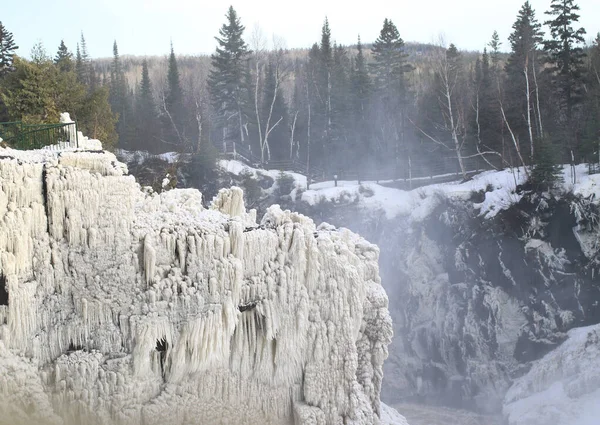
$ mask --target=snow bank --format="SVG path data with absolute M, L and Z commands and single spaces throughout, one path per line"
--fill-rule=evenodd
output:
M 480 173 L 467 182 L 454 182 L 434 184 L 407 191 L 388 187 L 372 181 L 364 181 L 359 185 L 357 181 L 338 181 L 336 186 L 334 180 L 311 184 L 310 189 L 305 191 L 307 180 L 303 175 L 287 171 L 282 172 L 293 178 L 297 189 L 303 189 L 302 200 L 311 205 L 315 205 L 321 202 L 342 203 L 357 202 L 359 206 L 368 211 L 382 211 L 388 220 L 398 217 L 407 217 L 410 221 L 419 222 L 427 218 L 440 203 L 447 199 L 456 200 L 469 200 L 474 192 L 484 192 L 484 201 L 473 204 L 484 218 L 493 218 L 501 211 L 506 210 L 522 199 L 522 195 L 517 193 L 517 186 L 526 182 L 526 174 L 522 168 L 517 168 L 498 171 L 488 171 Z M 563 182 L 559 191 L 572 193 L 597 200 L 595 195 L 600 187 L 600 174 L 589 175 L 587 165 L 581 164 L 572 169 L 568 166 L 563 166 Z M 222 160 L 218 163 L 224 171 L 238 175 L 248 173 L 256 178 L 261 174 L 277 179 L 281 172 L 274 170 L 265 170 L 252 168 L 239 161 L 231 160 Z M 574 176 L 576 183 L 572 184 Z
M 504 413 L 510 425 L 540 425 L 544 424 L 565 425 L 596 425 L 600 416 L 600 324 L 588 327 L 574 329 L 569 332 L 569 338 L 559 347 L 534 364 L 528 374 L 516 380 L 506 395 Z
M 246 211 L 240 189 L 222 190 L 206 210 L 199 191 L 174 190 L 161 193 L 145 193 L 111 153 L 43 150 L 23 152 L 0 148 L 0 282 L 9 294 L 7 305 L 0 305 L 0 410 L 15 416 L 14 422 L 43 418 L 52 423 L 175 425 L 180 424 L 384 424 L 399 423 L 393 412 L 379 404 L 383 364 L 392 335 L 387 296 L 380 283 L 377 248 L 349 231 L 325 225 L 316 228 L 311 219 L 272 206 L 258 225 L 255 213 Z
M 475 176 L 469 181 L 462 183 L 447 183 L 435 184 L 408 191 L 383 186 L 373 182 L 364 182 L 360 185 L 355 181 L 338 181 L 338 187 L 334 187 L 334 182 L 324 182 L 311 185 L 311 189 L 303 193 L 302 199 L 310 204 L 314 205 L 323 200 L 337 202 L 357 199 L 360 205 L 366 209 L 383 211 L 389 220 L 400 216 L 408 217 L 411 221 L 420 222 L 430 215 L 433 210 L 445 199 L 459 199 L 468 200 L 473 192 L 486 191 L 484 201 L 474 206 L 480 210 L 480 214 L 488 218 L 495 216 L 498 212 L 509 207 L 520 200 L 520 196 L 515 194 L 516 185 L 524 182 L 524 174 L 516 169 L 514 173 L 510 170 L 484 172 Z

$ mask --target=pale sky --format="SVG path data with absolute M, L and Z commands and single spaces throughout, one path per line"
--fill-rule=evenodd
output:
M 12 32 L 20 48 L 17 53 L 27 57 L 35 42 L 41 39 L 50 54 L 54 55 L 62 38 L 72 52 L 83 30 L 91 57 L 107 57 L 112 55 L 112 43 L 116 38 L 121 54 L 148 55 L 167 55 L 171 39 L 177 54 L 213 53 L 216 45 L 214 37 L 225 20 L 224 14 L 232 3 L 246 28 L 246 41 L 257 24 L 270 39 L 273 34 L 283 38 L 288 48 L 309 47 L 320 39 L 321 26 L 326 15 L 329 19 L 334 40 L 343 45 L 354 44 L 359 33 L 364 43 L 376 40 L 385 17 L 394 21 L 404 41 L 431 42 L 443 33 L 447 42 L 456 44 L 460 49 L 481 50 L 496 28 L 506 49 L 511 27 L 524 0 L 369 0 L 365 1 L 317 0 L 255 0 L 251 1 L 227 0 L 30 0 L 17 1 L 1 0 L 0 19 L 8 30 Z M 579 22 L 587 31 L 586 39 L 591 40 L 600 30 L 600 0 L 578 0 L 581 18 Z M 549 9 L 550 0 L 530 0 L 539 21 L 543 22 L 547 17 L 543 12 Z

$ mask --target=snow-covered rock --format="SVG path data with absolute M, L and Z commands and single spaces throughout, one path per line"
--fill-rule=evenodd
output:
M 596 425 L 600 417 L 600 325 L 570 330 L 568 339 L 560 346 L 535 363 L 529 372 L 515 382 L 506 394 L 504 412 L 510 425 L 544 425 L 548 424 L 561 425 Z
M 55 424 L 286 424 L 403 424 L 391 409 L 380 407 L 382 368 L 392 334 L 387 295 L 381 285 L 378 265 L 379 249 L 348 230 L 316 225 L 304 216 L 272 206 L 258 225 L 255 213 L 246 211 L 240 189 L 222 190 L 206 210 L 199 191 L 173 189 L 159 194 L 144 192 L 111 153 L 46 150 L 23 152 L 0 148 L 0 291 L 9 294 L 0 307 L 0 422 L 12 415 L 11 424 L 33 421 Z

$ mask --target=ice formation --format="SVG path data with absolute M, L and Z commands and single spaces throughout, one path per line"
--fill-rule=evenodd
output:
M 597 425 L 600 411 L 600 324 L 587 327 L 570 330 L 569 337 L 563 344 L 540 360 L 534 363 L 530 371 L 524 376 L 516 380 L 506 395 L 504 410 L 508 425 L 543 425 L 547 424 L 564 425 Z
M 144 192 L 112 154 L 106 152 L 18 151 L 0 148 L 0 413 L 0 424 L 10 416 L 10 423 L 166 425 L 187 424 L 383 424 L 380 402 L 382 367 L 392 335 L 387 296 L 380 283 L 377 247 L 349 231 L 328 226 L 316 227 L 311 219 L 273 206 L 258 225 L 255 212 L 246 212 L 240 189 L 222 190 L 206 210 L 197 190 L 170 190 L 159 194 Z

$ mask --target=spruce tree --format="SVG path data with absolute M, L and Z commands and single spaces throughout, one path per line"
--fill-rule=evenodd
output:
M 133 119 L 132 106 L 130 102 L 129 89 L 125 77 L 118 50 L 117 41 L 113 42 L 113 60 L 111 66 L 110 91 L 110 95 L 109 99 L 112 110 L 117 116 L 117 124 L 116 128 L 118 133 L 120 146 L 124 148 L 132 148 L 134 143 L 133 124 Z M 89 83 L 89 72 L 88 74 L 88 85 Z
M 351 75 L 351 115 L 352 123 L 351 127 L 353 130 L 351 139 L 352 143 L 351 150 L 354 154 L 350 160 L 350 164 L 352 164 L 354 169 L 360 174 L 371 153 L 370 137 L 369 113 L 372 89 L 372 85 L 368 71 L 365 57 L 363 51 L 363 47 L 359 35 L 357 45 L 357 54 L 354 60 Z
M 63 72 L 70 72 L 74 69 L 73 60 L 73 55 L 68 50 L 63 40 L 61 40 L 54 62 L 59 69 Z
M 136 119 L 136 125 L 137 129 L 136 133 L 135 148 L 155 152 L 159 150 L 156 142 L 159 138 L 159 131 L 157 110 L 152 92 L 152 87 L 149 75 L 147 60 L 145 58 L 142 63 L 142 77 L 138 88 L 135 111 Z
M 551 39 L 544 42 L 546 52 L 548 56 L 549 68 L 559 110 L 558 114 L 561 139 L 565 139 L 568 148 L 575 149 L 577 144 L 577 136 L 578 126 L 576 113 L 580 112 L 579 106 L 583 103 L 585 74 L 584 59 L 586 55 L 581 47 L 585 41 L 583 36 L 587 33 L 583 28 L 573 28 L 579 19 L 578 7 L 573 0 L 552 0 L 550 8 L 546 13 L 554 18 L 546 22 L 550 29 Z
M 404 52 L 404 42 L 400 36 L 398 30 L 391 20 L 386 18 L 379 36 L 374 43 L 372 49 L 374 60 L 372 66 L 372 70 L 374 74 L 374 83 L 377 90 L 386 98 L 388 102 L 393 102 L 395 98 L 402 102 L 406 94 L 405 79 L 405 73 L 412 70 L 412 66 L 407 63 L 407 59 L 408 55 Z
M 496 72 L 498 70 L 500 59 L 500 50 L 502 43 L 496 30 L 493 31 L 492 37 L 488 45 L 491 49 L 490 52 L 491 66 L 492 72 Z
M 583 134 L 583 153 L 588 161 L 596 163 L 600 162 L 600 34 L 599 32 L 589 52 L 589 65 L 587 83 L 588 90 L 583 109 L 584 115 L 583 121 L 584 125 Z
M 408 94 L 405 74 L 413 69 L 407 62 L 408 55 L 404 52 L 404 42 L 392 21 L 386 18 L 379 36 L 374 43 L 372 49 L 374 60 L 372 67 L 374 78 L 374 85 L 380 100 L 380 111 L 377 111 L 379 121 L 377 125 L 381 128 L 379 144 L 382 148 L 379 153 L 379 162 L 393 163 L 388 159 L 392 158 L 397 178 L 402 167 L 405 171 L 409 165 L 410 153 L 405 138 L 407 121 L 406 116 L 408 105 Z M 402 157 L 407 159 L 404 168 L 400 163 Z
M 185 128 L 185 109 L 183 105 L 183 92 L 181 84 L 175 51 L 173 47 L 173 43 L 171 43 L 171 51 L 169 55 L 169 62 L 167 72 L 167 88 L 161 106 L 163 133 L 165 139 L 168 143 L 182 145 L 186 143 Z
M 535 140 L 542 137 L 542 117 L 540 116 L 539 101 L 540 94 L 538 84 L 542 67 L 539 58 L 539 48 L 543 40 L 543 33 L 530 4 L 527 0 L 520 10 L 513 26 L 513 31 L 509 37 L 511 51 L 505 67 L 507 78 L 505 87 L 506 99 L 506 114 L 512 129 L 518 138 L 529 145 L 529 158 L 533 160 Z
M 222 140 L 236 140 L 243 144 L 247 143 L 244 131 L 244 127 L 248 120 L 250 106 L 248 102 L 247 78 L 248 68 L 246 63 L 249 52 L 248 47 L 242 37 L 245 28 L 234 9 L 230 7 L 226 15 L 226 22 L 219 31 L 219 37 L 215 37 L 218 44 L 216 51 L 211 57 L 212 65 L 208 81 L 212 104 L 218 119 L 218 126 L 222 131 Z
M 18 48 L 14 41 L 13 34 L 7 30 L 0 20 L 0 77 L 5 75 L 13 69 L 13 60 L 15 52 Z

